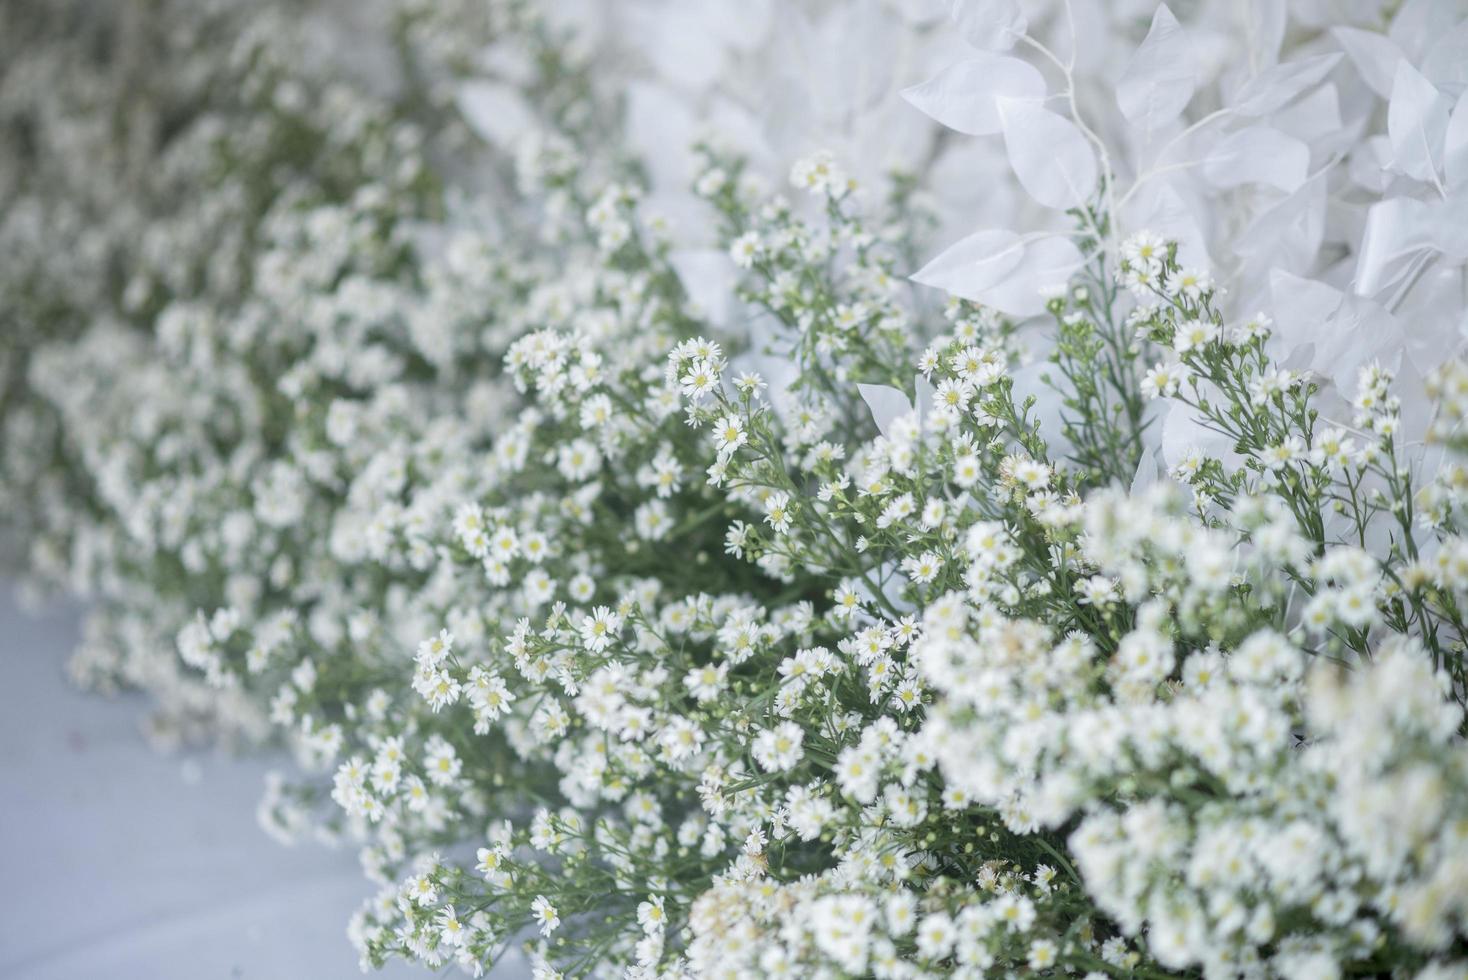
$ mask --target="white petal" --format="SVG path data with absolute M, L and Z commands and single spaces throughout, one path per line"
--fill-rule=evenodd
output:
M 1243 85 L 1235 97 L 1232 106 L 1233 110 L 1245 116 L 1262 116 L 1277 110 L 1322 80 L 1342 58 L 1341 53 L 1329 53 L 1277 65 L 1262 72 Z
M 1196 57 L 1180 25 L 1166 4 L 1161 4 L 1155 13 L 1147 36 L 1132 57 L 1117 87 L 1117 100 L 1123 114 L 1129 121 L 1147 130 L 1153 130 L 1175 119 L 1191 100 L 1196 84 Z
M 1039 204 L 1056 209 L 1067 209 L 1083 204 L 1096 188 L 1098 170 L 1094 152 L 1081 131 L 1069 120 L 1030 102 L 1000 98 L 998 103 L 1009 160 L 1022 186 Z
M 986 135 L 1001 132 L 1002 125 L 996 104 L 996 97 L 1039 100 L 1045 95 L 1046 88 L 1043 76 L 1032 65 L 1018 58 L 982 53 L 949 66 L 927 81 L 903 90 L 902 98 L 946 127 L 971 135 Z

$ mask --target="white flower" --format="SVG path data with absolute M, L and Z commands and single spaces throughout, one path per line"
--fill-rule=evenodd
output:
M 739 268 L 750 269 L 761 253 L 762 247 L 758 234 L 752 231 L 741 235 L 734 240 L 730 247 L 730 255 L 734 262 Z
M 548 937 L 557 929 L 561 921 L 556 907 L 543 895 L 538 895 L 531 904 L 530 910 L 538 923 L 541 935 Z
M 747 440 L 747 435 L 742 419 L 735 415 L 725 415 L 714 426 L 715 448 L 721 458 L 726 458 L 743 445 Z
M 651 895 L 647 900 L 640 903 L 637 909 L 637 919 L 646 934 L 651 935 L 663 932 L 666 921 L 666 915 L 664 909 L 664 898 L 660 895 Z
M 1179 363 L 1165 364 L 1159 363 L 1147 372 L 1140 385 L 1142 393 L 1149 398 L 1174 397 L 1181 387 L 1189 381 L 1191 373 L 1187 367 Z
M 789 495 L 782 491 L 770 494 L 764 502 L 765 516 L 766 523 L 777 533 L 783 534 L 791 528 L 792 516 Z
M 761 732 L 755 739 L 752 750 L 754 757 L 761 767 L 770 772 L 785 771 L 793 768 L 803 757 L 802 742 L 805 734 L 803 729 L 793 722 L 782 722 L 773 729 Z
M 598 653 L 602 652 L 616 639 L 622 624 L 621 617 L 609 608 L 604 606 L 598 606 L 582 619 L 579 630 L 583 642 L 590 651 Z

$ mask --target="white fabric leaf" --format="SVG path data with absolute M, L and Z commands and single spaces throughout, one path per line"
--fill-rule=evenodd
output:
M 1277 65 L 1262 72 L 1245 84 L 1236 95 L 1232 107 L 1234 111 L 1247 116 L 1262 116 L 1279 109 L 1322 80 L 1336 65 L 1343 56 L 1339 53 L 1328 53 Z
M 1132 123 L 1150 131 L 1175 119 L 1190 101 L 1196 86 L 1196 58 L 1184 32 L 1165 2 L 1157 7 L 1147 36 L 1134 54 L 1117 86 L 1117 100 L 1123 114 Z
M 1028 22 L 1017 0 L 953 0 L 952 18 L 961 36 L 973 46 L 982 50 L 1001 51 L 1010 49 L 1027 30 Z
M 1001 98 L 997 102 L 1002 122 L 1006 148 L 1011 165 L 1022 186 L 1039 204 L 1061 210 L 1082 205 L 1095 189 L 1098 171 L 1094 152 L 1083 134 L 1071 121 L 1032 102 Z
M 913 281 L 944 290 L 953 295 L 977 301 L 982 291 L 993 286 L 1020 264 L 1026 250 L 1017 233 L 1001 229 L 987 229 L 967 236 L 943 251 L 910 277 Z
M 1347 54 L 1367 85 L 1381 98 L 1390 98 L 1397 66 L 1406 57 L 1397 44 L 1385 35 L 1352 27 L 1341 26 L 1330 29 L 1332 34 Z
M 871 411 L 873 419 L 882 435 L 886 436 L 894 421 L 914 411 L 912 404 L 906 395 L 896 388 L 884 385 L 858 384 L 857 388 L 863 400 Z
M 1038 100 L 1044 97 L 1046 90 L 1044 78 L 1036 68 L 1019 58 L 988 54 L 980 54 L 949 66 L 927 81 L 903 90 L 901 94 L 906 101 L 944 126 L 969 135 L 987 135 L 1001 132 L 1002 125 L 995 97 Z
M 1224 137 L 1207 155 L 1202 168 L 1205 179 L 1219 188 L 1231 188 L 1246 184 L 1267 184 L 1289 193 L 1300 187 L 1308 175 L 1310 152 L 1305 143 L 1266 125 L 1253 125 Z
M 456 102 L 468 126 L 478 135 L 490 144 L 503 149 L 513 148 L 519 138 L 534 125 L 534 116 L 523 96 L 510 85 L 486 80 L 472 80 L 460 86 L 456 94 Z
M 1434 179 L 1442 163 L 1448 119 L 1448 100 L 1419 72 L 1404 59 L 1398 65 L 1388 109 L 1388 131 L 1393 153 L 1393 169 L 1410 177 L 1424 181 Z
M 1450 190 L 1468 186 L 1468 91 L 1465 91 L 1459 98 L 1453 110 L 1444 134 L 1444 150 L 1443 155 L 1446 185 Z

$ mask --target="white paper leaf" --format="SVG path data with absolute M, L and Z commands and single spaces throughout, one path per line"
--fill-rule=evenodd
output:
M 988 54 L 980 54 L 949 66 L 927 81 L 903 90 L 902 97 L 915 107 L 948 128 L 970 135 L 987 135 L 1000 132 L 1002 128 L 995 97 L 1039 100 L 1045 95 L 1046 87 L 1043 76 L 1030 64 L 1018 58 Z
M 944 290 L 953 295 L 977 301 L 983 290 L 992 287 L 1021 263 L 1025 250 L 1019 236 L 1010 230 L 990 229 L 974 233 L 955 243 L 930 261 L 910 277 L 913 281 Z
M 468 126 L 478 135 L 490 144 L 503 149 L 513 148 L 517 141 L 534 123 L 534 116 L 523 96 L 510 85 L 486 80 L 474 80 L 462 84 L 456 94 L 457 104 Z
M 953 0 L 952 18 L 961 36 L 973 46 L 982 50 L 1001 51 L 1010 49 L 1027 30 L 1028 23 L 1018 0 Z
M 1392 18 L 1388 34 L 1410 60 L 1416 64 L 1437 39 L 1450 32 L 1462 17 L 1461 5 L 1455 0 L 1404 0 Z
M 1175 119 L 1191 100 L 1196 84 L 1196 58 L 1180 25 L 1166 4 L 1161 4 L 1155 13 L 1147 36 L 1134 54 L 1117 86 L 1117 100 L 1123 114 L 1130 122 L 1151 131 Z
M 1308 147 L 1301 141 L 1265 125 L 1253 125 L 1224 137 L 1207 155 L 1202 168 L 1205 179 L 1219 188 L 1231 188 L 1246 184 L 1266 184 L 1290 193 L 1302 185 L 1307 177 L 1310 155 Z
M 1459 98 L 1453 110 L 1444 135 L 1444 151 L 1443 155 L 1446 185 L 1450 190 L 1468 186 L 1468 91 L 1465 91 Z
M 1327 205 L 1327 171 L 1316 174 L 1298 189 L 1258 215 L 1241 235 L 1235 236 L 1234 253 L 1245 261 L 1245 275 L 1268 276 L 1272 270 L 1303 272 L 1313 268 L 1323 243 Z
M 1317 153 L 1326 154 L 1317 143 L 1331 144 L 1339 142 L 1348 145 L 1355 141 L 1356 133 L 1343 125 L 1336 85 L 1327 83 L 1272 115 L 1270 122 L 1273 127 L 1310 145 Z
M 1247 0 L 1247 12 L 1244 18 L 1244 27 L 1252 55 L 1251 63 L 1257 66 L 1269 66 L 1277 63 L 1287 23 L 1287 0 Z
M 920 422 L 926 422 L 932 412 L 936 395 L 936 388 L 920 373 L 914 374 L 915 395 L 916 399 L 915 406 Z
M 1429 231 L 1434 246 L 1458 262 L 1468 261 L 1468 194 L 1451 195 L 1445 200 L 1433 203 L 1430 208 L 1431 213 Z
M 1065 286 L 1083 262 L 1083 255 L 1067 236 L 1056 235 L 1029 242 L 1019 265 L 992 285 L 976 292 L 976 301 L 1013 316 L 1024 317 L 1039 315 L 1045 311 L 1045 291 Z
M 1402 324 L 1379 304 L 1367 298 L 1345 294 L 1324 283 L 1275 270 L 1270 276 L 1275 330 L 1268 343 L 1269 351 L 1289 367 L 1316 372 L 1332 380 L 1341 391 L 1351 391 L 1360 367 L 1374 359 L 1390 368 L 1400 361 L 1404 342 Z
M 629 143 L 648 167 L 655 187 L 685 188 L 691 185 L 698 163 L 691 147 L 701 134 L 699 121 L 685 100 L 668 87 L 653 82 L 633 81 L 627 88 L 626 130 Z
M 735 269 L 724 250 L 686 248 L 670 251 L 669 260 L 681 281 L 695 312 L 714 323 L 727 322 L 733 302 L 737 277 Z
M 1425 250 L 1434 248 L 1430 231 L 1430 217 L 1426 203 L 1409 198 L 1399 197 L 1375 203 L 1369 208 L 1358 248 L 1356 269 L 1352 284 L 1353 291 L 1359 295 L 1374 297 L 1383 296 L 1401 281 L 1413 267 L 1416 257 Z
M 1130 229 L 1146 229 L 1178 244 L 1178 262 L 1184 266 L 1210 266 L 1214 265 L 1207 248 L 1207 237 L 1203 232 L 1194 208 L 1174 186 L 1180 183 L 1188 190 L 1181 174 L 1159 176 L 1141 184 L 1123 207 L 1120 226 Z M 1196 203 L 1199 195 L 1188 193 L 1188 197 Z
M 1389 38 L 1381 34 L 1356 28 L 1343 26 L 1332 28 L 1331 33 L 1342 47 L 1366 83 L 1375 93 L 1383 98 L 1390 98 L 1398 62 L 1404 60 L 1405 56 L 1399 47 Z
M 1065 286 L 1083 262 L 1083 257 L 1072 241 L 1064 235 L 1050 235 L 1021 246 L 1019 237 L 1010 231 L 993 229 L 975 233 L 954 244 L 912 276 L 913 281 L 938 288 L 1013 316 L 1024 317 L 1037 315 L 1045 311 L 1044 291 Z
M 1097 181 L 1097 163 L 1091 146 L 1079 129 L 1070 121 L 1031 102 L 1002 98 L 997 100 L 1002 122 L 1006 148 L 1011 165 L 1022 186 L 1039 204 L 1056 209 L 1067 209 L 1081 204 L 1094 192 Z
M 1195 450 L 1223 461 L 1227 467 L 1237 465 L 1242 461 L 1235 448 L 1235 440 L 1207 424 L 1196 409 L 1177 401 L 1168 401 L 1168 412 L 1160 421 L 1159 447 L 1163 465 L 1169 470 L 1182 462 Z
M 1339 53 L 1328 53 L 1274 66 L 1257 75 L 1243 86 L 1235 97 L 1232 107 L 1238 113 L 1248 116 L 1262 116 L 1277 110 L 1322 80 L 1336 65 L 1343 56 Z
M 1448 121 L 1448 100 L 1420 73 L 1404 60 L 1399 62 L 1388 108 L 1388 131 L 1393 153 L 1393 169 L 1417 180 L 1433 180 L 1443 160 L 1444 144 Z
M 1451 30 L 1438 37 L 1428 49 L 1421 62 L 1421 72 L 1438 88 L 1451 96 L 1459 94 L 1468 87 L 1468 17 Z
M 914 412 L 912 404 L 904 393 L 892 386 L 865 384 L 857 384 L 858 391 L 871 412 L 874 420 L 881 434 L 887 435 L 893 422 L 897 419 Z

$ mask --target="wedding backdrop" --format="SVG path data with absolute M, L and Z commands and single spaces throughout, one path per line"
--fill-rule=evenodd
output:
M 346 966 L 560 977 L 1468 977 L 1468 540 L 1462 537 L 1468 464 L 1468 10 L 1457 0 L 1066 0 L 14 0 L 0 8 L 0 494 L 26 598 L 83 610 L 68 678 L 96 696 L 142 691 L 151 715 L 136 744 L 239 752 L 208 776 L 249 797 L 262 832 L 303 849 L 349 848 L 364 877 L 335 955 Z M 266 931 L 278 976 L 320 975 Z M 8 673 L 23 693 L 63 663 Z M 256 786 L 270 752 L 288 763 Z

